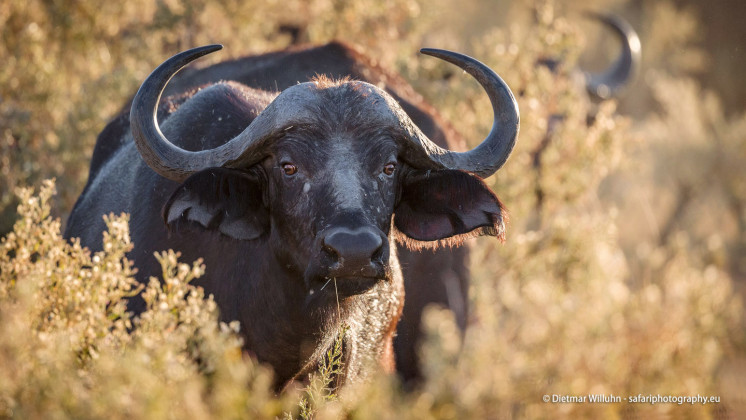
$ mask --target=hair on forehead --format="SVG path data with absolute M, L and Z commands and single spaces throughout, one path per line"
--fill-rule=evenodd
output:
M 335 79 L 323 74 L 317 74 L 309 80 L 312 85 L 313 97 L 305 106 L 309 109 L 311 117 L 302 122 L 316 127 L 327 133 L 377 131 L 384 129 L 395 130 L 398 125 L 392 111 L 388 108 L 387 101 L 382 95 L 387 95 L 375 87 L 363 82 L 346 77 Z
M 352 81 L 349 75 L 342 78 L 331 78 L 325 74 L 320 74 L 316 73 L 309 81 L 313 83 L 319 88 L 325 89 L 328 88 L 337 87 Z

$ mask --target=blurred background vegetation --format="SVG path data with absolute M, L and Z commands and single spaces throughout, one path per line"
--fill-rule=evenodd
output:
M 746 4 L 733 0 L 704 4 L 694 1 L 601 0 L 596 2 L 532 0 L 401 0 L 349 2 L 340 0 L 176 0 L 115 2 L 95 0 L 5 0 L 0 6 L 0 236 L 7 236 L 0 260 L 0 369 L 10 373 L 0 380 L 0 417 L 100 418 L 118 409 L 122 417 L 270 417 L 295 412 L 287 397 L 275 398 L 268 391 L 267 372 L 236 356 L 230 328 L 203 327 L 216 321 L 208 304 L 193 330 L 166 337 L 174 328 L 145 328 L 141 337 L 124 338 L 127 317 L 108 306 L 78 300 L 97 265 L 119 280 L 98 291 L 104 302 L 116 302 L 127 290 L 131 274 L 121 260 L 128 245 L 125 228 L 115 222 L 111 249 L 97 261 L 64 245 L 47 215 L 65 218 L 83 187 L 96 136 L 133 94 L 146 75 L 165 58 L 193 46 L 221 42 L 226 48 L 198 65 L 302 43 L 322 43 L 336 38 L 355 44 L 386 67 L 397 70 L 467 138 L 478 142 L 491 127 L 490 106 L 475 82 L 435 60 L 419 57 L 415 51 L 425 45 L 470 53 L 496 70 L 517 94 L 522 116 L 520 140 L 507 165 L 489 181 L 511 213 L 507 244 L 481 238 L 473 248 L 472 317 L 463 343 L 448 312 L 433 310 L 427 314 L 428 340 L 423 349 L 427 378 L 421 389 L 405 394 L 387 377 L 319 407 L 318 417 L 406 418 L 746 418 L 746 349 L 742 301 L 746 288 L 746 86 L 740 79 L 743 72 Z M 642 66 L 636 80 L 617 101 L 591 102 L 578 78 L 578 69 L 599 70 L 618 54 L 616 39 L 581 13 L 589 8 L 623 15 L 637 29 L 643 45 Z M 719 395 L 718 405 L 544 404 L 544 394 L 582 395 L 605 394 Z M 51 177 L 58 179 L 56 199 L 32 198 L 30 191 L 15 195 L 17 186 L 38 186 Z M 188 267 L 177 271 L 174 256 L 164 256 L 164 278 L 187 278 Z M 104 314 L 84 321 L 73 315 L 81 308 Z M 550 58 L 562 63 L 552 71 L 535 63 Z M 194 348 L 194 334 L 216 344 Z M 49 322 L 49 313 L 62 314 L 63 322 Z M 159 374 L 172 386 L 160 390 Z M 72 288 L 61 294 L 58 280 Z M 189 309 L 170 301 L 176 312 Z

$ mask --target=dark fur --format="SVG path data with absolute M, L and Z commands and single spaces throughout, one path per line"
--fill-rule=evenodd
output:
M 442 303 L 455 309 L 461 327 L 465 325 L 466 301 L 465 251 L 458 249 L 415 254 L 401 249 L 397 259 L 391 229 L 394 209 L 406 207 L 396 233 L 400 240 L 456 241 L 475 232 L 502 235 L 502 206 L 481 180 L 458 171 L 439 171 L 430 179 L 401 161 L 394 178 L 371 177 L 397 152 L 396 129 L 377 125 L 367 112 L 365 96 L 351 83 L 319 78 L 319 101 L 315 106 L 316 118 L 279 133 L 266 160 L 249 168 L 233 169 L 214 168 L 201 171 L 180 184 L 161 178 L 143 163 L 132 142 L 127 111 L 110 123 L 97 140 L 88 183 L 68 221 L 66 237 L 79 236 L 85 246 L 101 249 L 102 214 L 130 212 L 131 232 L 136 247 L 131 256 L 139 270 L 140 281 L 160 272 L 152 252 L 170 248 L 181 251 L 185 262 L 204 257 L 208 272 L 198 283 L 217 300 L 223 320 L 240 319 L 247 349 L 276 370 L 278 386 L 299 375 L 331 344 L 339 316 L 354 325 L 345 344 L 348 381 L 366 376 L 375 362 L 391 369 L 394 330 L 402 310 L 404 287 L 409 301 L 396 350 L 405 378 L 418 375 L 414 354 L 419 334 L 419 315 L 427 302 Z M 261 88 L 280 89 L 319 73 L 393 83 L 386 86 L 425 133 L 443 145 L 446 134 L 438 128 L 438 116 L 398 79 L 371 65 L 351 48 L 337 44 L 248 58 L 184 74 L 168 86 L 172 94 L 161 102 L 159 119 L 166 137 L 189 151 L 215 147 L 240 133 L 277 94 L 253 89 L 232 81 L 198 87 L 224 78 Z M 337 226 L 378 232 L 386 239 L 367 269 L 382 279 L 374 283 L 343 280 L 347 275 L 321 243 L 324 233 Z M 335 203 L 344 201 L 346 192 L 335 189 L 333 180 L 337 170 L 350 170 L 365 193 L 360 208 L 341 210 Z M 440 227 L 435 236 L 421 236 L 416 222 L 432 196 L 443 217 L 435 217 Z M 336 299 L 331 286 L 323 286 L 326 277 L 340 276 L 341 313 L 337 313 Z M 302 169 L 296 177 L 284 177 L 280 164 L 285 155 Z M 467 212 L 452 207 L 464 203 L 464 193 L 475 195 Z M 335 155 L 340 147 L 351 155 L 344 158 Z M 400 260 L 407 282 L 404 286 L 399 268 Z M 415 267 L 440 268 L 435 273 Z M 134 301 L 133 309 L 141 309 L 141 302 Z M 304 175 L 311 187 L 304 191 Z

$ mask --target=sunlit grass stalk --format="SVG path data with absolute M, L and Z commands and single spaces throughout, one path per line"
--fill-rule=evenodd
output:
M 343 349 L 344 339 L 346 334 L 349 329 L 349 325 L 341 324 L 333 345 L 319 361 L 317 371 L 310 375 L 309 380 L 309 384 L 305 387 L 298 403 L 299 411 L 298 418 L 305 420 L 313 419 L 316 412 L 327 403 L 338 399 L 337 391 L 344 373 Z M 294 417 L 289 413 L 285 413 L 285 419 L 291 419 Z

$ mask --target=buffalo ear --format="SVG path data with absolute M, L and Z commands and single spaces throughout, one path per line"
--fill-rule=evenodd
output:
M 241 240 L 249 240 L 258 238 L 268 229 L 269 221 L 268 211 L 263 201 L 263 183 L 259 174 L 249 173 L 237 170 L 222 168 L 211 168 L 193 174 L 182 183 L 171 196 L 163 208 L 164 221 L 169 229 L 183 222 L 196 222 L 205 228 L 218 231 L 227 236 Z
M 455 170 L 440 170 L 438 171 L 415 171 L 405 177 L 400 199 L 394 213 L 394 224 L 398 232 L 397 240 L 414 249 L 436 247 L 440 245 L 456 246 L 468 237 L 484 235 L 496 236 L 504 242 L 507 214 L 498 198 L 481 179 L 466 172 Z

